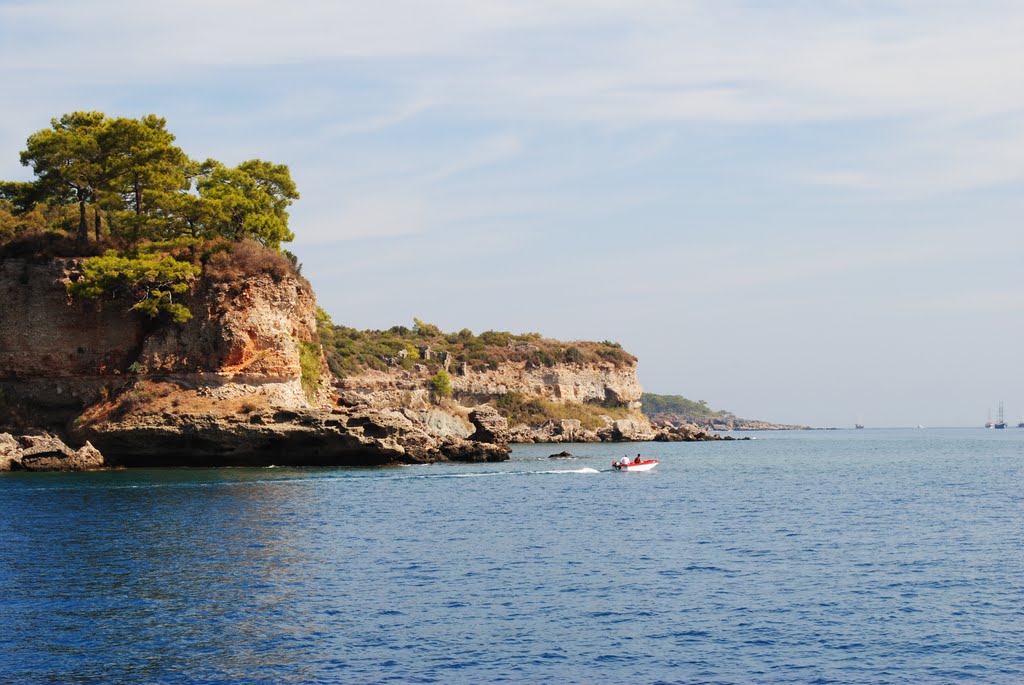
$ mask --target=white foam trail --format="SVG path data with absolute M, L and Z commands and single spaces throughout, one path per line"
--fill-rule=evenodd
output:
M 586 474 L 601 473 L 596 469 L 588 467 L 583 467 L 585 468 L 570 470 L 549 470 L 534 472 L 532 473 L 545 474 Z

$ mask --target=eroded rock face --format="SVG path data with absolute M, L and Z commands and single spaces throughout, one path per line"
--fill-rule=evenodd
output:
M 494 420 L 490 414 L 480 416 L 486 425 L 477 429 L 484 439 L 498 444 L 620 441 L 651 440 L 656 434 L 646 417 L 639 410 L 642 389 L 636 377 L 636 362 L 564 363 L 551 366 L 536 366 L 526 362 L 502 362 L 497 369 L 473 370 L 460 363 L 452 380 L 455 407 L 449 407 L 448 411 L 459 411 L 458 405 L 483 405 L 510 393 L 557 403 L 598 404 L 629 408 L 633 417 L 615 427 L 615 421 L 608 416 L 604 427 L 585 430 L 579 420 L 569 419 L 547 422 L 539 426 L 507 425 L 494 428 L 488 422 Z M 425 414 L 434 403 L 428 388 L 429 373 L 425 370 L 396 368 L 389 371 L 367 370 L 338 382 L 338 393 L 350 407 L 361 404 L 380 408 L 399 406 Z M 495 409 L 492 416 L 501 417 Z
M 15 470 L 20 463 L 20 446 L 13 436 L 8 433 L 0 433 L 0 472 Z
M 623 419 L 614 421 L 609 428 L 609 441 L 621 442 L 626 441 L 647 441 L 651 440 L 655 437 L 655 433 L 647 420 L 640 418 L 635 419 Z
M 195 317 L 190 322 L 160 326 L 129 310 L 130 302 L 71 299 L 64 285 L 78 278 L 81 259 L 58 259 L 40 263 L 28 260 L 0 259 L 0 287 L 6 295 L 0 299 L 0 383 L 20 399 L 35 406 L 64 408 L 70 413 L 135 383 L 139 378 L 171 377 L 192 385 L 279 381 L 288 383 L 299 376 L 299 344 L 316 340 L 315 299 L 305 282 L 295 278 L 274 279 L 261 273 L 236 284 L 202 281 L 185 301 Z M 308 404 L 304 396 L 292 394 L 289 403 Z
M 194 413 L 160 413 L 149 408 L 103 422 L 88 422 L 76 432 L 80 435 L 103 441 L 105 451 L 113 464 L 158 466 L 179 465 L 205 466 L 266 465 L 338 465 L 361 466 L 397 463 L 426 463 L 449 460 L 470 461 L 495 461 L 508 459 L 508 447 L 477 443 L 452 434 L 440 439 L 427 428 L 425 423 L 396 410 L 365 408 L 351 410 L 343 408 L 290 410 L 268 407 L 247 413 L 219 411 L 214 405 Z M 194 397 L 191 407 L 199 404 Z
M 317 342 L 314 295 L 304 280 L 257 274 L 230 284 L 203 279 L 185 301 L 195 317 L 187 323 L 158 325 L 126 312 L 130 303 L 71 301 L 64 285 L 76 278 L 81 261 L 69 259 L 40 263 L 18 260 L 0 261 L 0 290 L 14 295 L 0 300 L 0 389 L 30 409 L 47 408 L 45 422 L 55 426 L 73 424 L 72 436 L 96 444 L 114 465 L 338 464 L 363 465 L 450 460 L 474 461 L 508 459 L 508 445 L 466 439 L 473 430 L 464 412 L 445 412 L 422 401 L 418 411 L 401 411 L 411 403 L 398 401 L 382 406 L 350 391 L 334 396 L 321 354 L 319 390 L 311 398 L 301 383 L 303 346 Z M 61 468 L 65 465 L 92 468 L 97 462 L 93 453 L 40 452 L 28 458 L 5 442 L 0 445 L 0 464 Z M 407 390 L 429 399 L 424 385 Z
M 470 437 L 473 441 L 481 443 L 489 443 L 501 446 L 508 446 L 510 438 L 508 422 L 495 408 L 488 405 L 482 405 L 470 412 L 469 419 L 476 429 Z
M 636 363 L 618 364 L 607 362 L 594 364 L 560 364 L 553 367 L 537 367 L 522 363 L 502 363 L 498 368 L 480 371 L 466 369 L 465 374 L 453 377 L 453 390 L 457 396 L 471 396 L 481 398 L 497 396 L 514 391 L 529 396 L 542 397 L 554 401 L 606 403 L 624 406 L 639 407 L 642 390 L 636 376 Z
M 665 442 L 682 442 L 705 441 L 719 440 L 721 437 L 693 424 L 683 423 L 676 425 L 669 423 L 665 423 L 656 428 L 654 440 Z
M 50 435 L 26 435 L 15 437 L 4 432 L 0 437 L 0 471 L 22 470 L 27 471 L 83 471 L 104 468 L 107 464 L 102 454 L 89 442 L 77 450 L 73 450 L 57 437 Z

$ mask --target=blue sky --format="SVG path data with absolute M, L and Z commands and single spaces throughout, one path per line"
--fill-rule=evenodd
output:
M 639 379 L 651 392 L 684 394 L 747 416 L 816 425 L 977 425 L 1003 399 L 1013 423 L 1024 418 L 1024 279 L 1020 268 L 1024 211 L 1024 6 L 1018 2 L 593 0 L 402 0 L 266 2 L 0 1 L 0 178 L 28 178 L 17 158 L 27 136 L 64 112 L 94 108 L 115 115 L 161 114 L 188 154 L 235 163 L 256 156 L 289 165 L 303 195 L 291 213 L 298 254 L 323 306 L 339 323 L 372 329 L 424 319 L 447 329 L 535 331 L 565 339 L 614 339 L 640 357 Z

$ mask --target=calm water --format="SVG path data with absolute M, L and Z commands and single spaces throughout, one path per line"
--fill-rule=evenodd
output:
M 12 474 L 0 476 L 0 683 L 631 683 L 1024 682 L 1024 430 L 871 430 L 760 434 L 751 442 L 640 445 L 644 453 L 664 460 L 652 473 L 610 473 L 610 459 L 639 446 L 569 445 L 579 460 L 548 460 L 562 446 L 524 446 L 505 464 L 424 466 L 365 470 L 293 469 L 152 470 L 88 474 Z

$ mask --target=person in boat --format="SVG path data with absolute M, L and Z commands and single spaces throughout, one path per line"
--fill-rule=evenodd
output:
M 625 466 L 629 464 L 629 459 L 628 457 L 624 455 L 619 461 L 619 465 Z
M 642 459 L 640 454 L 637 454 L 636 459 L 635 457 L 634 463 L 637 464 L 641 463 Z

